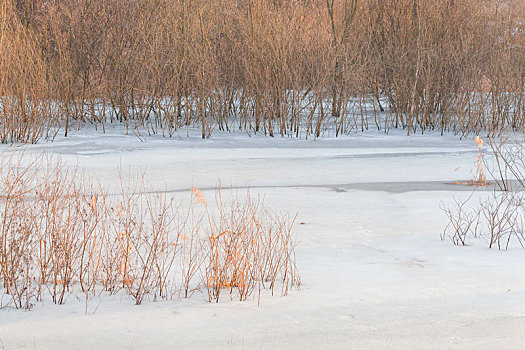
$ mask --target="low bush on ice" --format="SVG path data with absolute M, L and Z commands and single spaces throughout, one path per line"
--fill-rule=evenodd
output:
M 442 209 L 448 218 L 448 222 L 441 239 L 450 238 L 455 245 L 467 245 L 469 238 L 482 238 L 486 240 L 489 248 L 507 249 L 511 246 L 513 241 L 525 249 L 525 195 L 523 191 L 525 187 L 525 147 L 522 141 L 516 141 L 512 142 L 507 139 L 499 139 L 489 139 L 489 144 L 492 150 L 496 169 L 489 171 L 493 178 L 495 189 L 487 198 L 481 200 L 476 204 L 471 204 L 472 195 L 464 201 L 455 200 L 453 204 L 448 206 L 442 205 Z M 482 141 L 476 136 L 479 151 L 477 180 L 472 184 L 487 185 L 483 170 L 481 150 Z

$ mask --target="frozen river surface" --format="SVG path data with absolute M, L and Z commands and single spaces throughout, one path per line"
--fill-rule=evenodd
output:
M 223 134 L 204 141 L 196 137 L 167 140 L 152 138 L 142 142 L 135 137 L 84 131 L 71 137 L 29 147 L 29 152 L 59 154 L 68 165 L 76 165 L 116 193 L 119 189 L 119 174 L 144 170 L 153 191 L 167 191 L 181 197 L 193 186 L 201 188 L 205 196 L 213 196 L 213 190 L 220 182 L 223 187 L 248 187 L 264 196 L 266 204 L 277 210 L 298 215 L 295 228 L 297 262 L 303 284 L 301 291 L 293 291 L 286 297 L 263 295 L 260 307 L 254 299 L 241 303 L 226 299 L 217 304 L 207 303 L 204 297 L 164 302 L 146 302 L 140 306 L 123 297 L 105 297 L 91 302 L 87 316 L 84 303 L 71 295 L 66 305 L 38 304 L 28 312 L 8 308 L 0 309 L 0 349 L 144 348 L 159 349 L 322 349 L 520 349 L 525 342 L 525 251 L 518 249 L 506 251 L 490 250 L 482 239 L 467 247 L 457 247 L 439 238 L 447 222 L 439 203 L 470 196 L 472 188 L 452 184 L 471 179 L 477 150 L 472 139 L 433 135 L 405 137 L 401 133 L 388 135 L 368 133 L 333 139 L 302 140 Z M 488 192 L 478 191 L 474 196 L 483 196 Z

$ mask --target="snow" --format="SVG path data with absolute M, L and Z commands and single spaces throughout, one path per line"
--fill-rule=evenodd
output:
M 473 241 L 472 246 L 458 247 L 440 237 L 447 220 L 439 207 L 441 202 L 447 203 L 470 196 L 472 187 L 449 184 L 471 179 L 478 150 L 472 138 L 461 139 L 453 135 L 415 135 L 407 138 L 402 131 L 393 131 L 388 135 L 373 132 L 359 133 L 342 137 L 305 140 L 216 133 L 210 140 L 200 140 L 196 131 L 188 139 L 184 136 L 167 139 L 149 137 L 143 142 L 134 136 L 126 136 L 117 127 L 104 134 L 87 129 L 52 142 L 28 146 L 27 152 L 57 154 L 70 166 L 76 165 L 116 193 L 119 189 L 119 168 L 124 177 L 141 169 L 146 171 L 151 187 L 185 197 L 192 186 L 200 187 L 204 195 L 211 197 L 219 181 L 225 187 L 251 187 L 251 192 L 263 195 L 266 204 L 276 210 L 298 215 L 295 228 L 297 262 L 303 286 L 284 297 L 263 293 L 259 307 L 256 300 L 238 302 L 226 298 L 215 304 L 196 294 L 191 299 L 156 302 L 146 301 L 139 307 L 123 295 L 99 297 L 86 303 L 81 296 L 70 296 L 65 305 L 38 304 L 30 311 L 0 308 L 0 348 L 68 349 L 73 348 L 138 348 L 317 349 L 321 348 L 360 349 L 515 349 L 525 342 L 525 251 L 519 248 L 506 251 L 490 250 L 482 239 Z M 475 192 L 474 197 L 484 197 L 486 189 Z

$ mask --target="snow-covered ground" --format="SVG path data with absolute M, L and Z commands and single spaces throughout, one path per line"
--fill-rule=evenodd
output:
M 471 180 L 478 148 L 471 138 L 462 140 L 452 135 L 404 136 L 403 132 L 357 134 L 335 139 L 300 140 L 284 138 L 250 137 L 244 134 L 217 134 L 207 141 L 197 137 L 166 139 L 148 138 L 145 143 L 133 136 L 125 136 L 118 130 L 105 134 L 84 130 L 70 137 L 29 147 L 29 151 L 59 154 L 69 165 L 76 165 L 116 192 L 119 187 L 119 169 L 124 173 L 145 169 L 152 188 L 182 196 L 194 186 L 201 188 L 205 196 L 213 196 L 213 188 L 220 182 L 223 187 L 248 187 L 264 196 L 267 206 L 298 215 L 295 228 L 297 263 L 304 286 L 285 297 L 263 294 L 260 307 L 255 300 L 240 302 L 225 299 L 216 305 L 197 295 L 188 300 L 145 302 L 140 306 L 121 296 L 100 298 L 89 302 L 87 315 L 84 301 L 71 296 L 65 305 L 37 304 L 30 312 L 8 308 L 0 309 L 0 349 L 140 348 L 315 349 L 323 348 L 364 349 L 520 349 L 525 342 L 525 251 L 520 249 L 505 251 L 489 250 L 482 239 L 467 247 L 457 247 L 447 240 L 439 240 L 447 219 L 440 209 L 440 203 L 469 197 L 472 187 L 449 184 L 461 180 Z M 485 196 L 480 190 L 475 196 Z

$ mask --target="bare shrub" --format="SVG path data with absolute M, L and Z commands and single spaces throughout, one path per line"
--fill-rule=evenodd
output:
M 198 189 L 192 190 L 192 199 L 186 210 L 165 192 L 151 191 L 144 175 L 122 182 L 121 195 L 110 195 L 100 185 L 94 186 L 73 169 L 66 168 L 58 158 L 36 157 L 10 150 L 1 156 L 0 183 L 2 194 L 0 244 L 0 295 L 11 298 L 7 304 L 19 308 L 31 308 L 34 303 L 49 297 L 56 304 L 64 304 L 70 295 L 83 294 L 86 301 L 86 313 L 88 300 L 102 293 L 127 293 L 138 305 L 150 298 L 167 300 L 176 297 L 189 297 L 197 291 L 208 294 L 208 300 L 218 301 L 222 292 L 228 290 L 232 296 L 236 293 L 240 300 L 245 300 L 256 290 L 281 288 L 281 294 L 286 295 L 289 289 L 301 285 L 296 268 L 292 226 L 294 221 L 283 215 L 272 214 L 259 198 L 253 200 L 248 193 L 246 199 L 240 201 L 235 193 L 231 202 L 224 202 L 219 188 L 212 210 L 208 210 L 208 203 Z
M 31 254 L 38 244 L 35 232 L 35 218 L 31 207 L 26 200 L 30 193 L 34 179 L 34 163 L 24 166 L 21 159 L 15 159 L 11 156 L 2 160 L 0 176 L 3 196 L 1 209 L 2 221 L 0 240 L 0 262 L 2 273 L 1 278 L 2 286 L 10 297 L 17 308 L 30 308 L 37 293 L 37 285 L 33 284 L 33 272 L 34 267 L 31 260 Z
M 497 137 L 489 139 L 489 144 L 492 152 L 492 156 L 496 167 L 487 167 L 494 178 L 499 189 L 503 191 L 515 191 L 525 188 L 525 149 L 523 145 L 522 135 L 510 135 L 506 137 Z
M 466 201 L 460 201 L 454 198 L 454 205 L 446 206 L 441 202 L 441 209 L 446 215 L 449 222 L 445 228 L 443 234 L 441 235 L 441 239 L 449 238 L 455 245 L 467 245 L 467 239 L 471 236 L 476 237 L 479 235 L 480 213 L 476 208 L 469 208 L 468 205 L 472 196 L 470 196 Z
M 218 217 L 210 220 L 209 234 L 205 247 L 205 253 L 207 258 L 206 269 L 206 285 L 208 292 L 209 300 L 218 301 L 222 290 L 228 290 L 232 297 L 235 290 L 240 301 L 244 300 L 257 289 L 269 288 L 273 294 L 275 286 L 279 283 L 282 287 L 281 295 L 286 295 L 290 287 L 300 285 L 300 281 L 295 264 L 294 243 L 291 236 L 293 220 L 270 212 L 259 199 L 252 199 L 248 193 L 246 198 L 241 201 L 235 194 L 227 205 L 223 202 L 221 190 L 219 188 L 216 193 L 218 208 Z
M 471 201 L 471 197 L 464 201 L 455 200 L 455 203 L 445 208 L 443 204 L 441 208 L 447 216 L 448 223 L 441 237 L 443 239 L 448 238 L 456 245 L 468 245 L 469 238 L 482 238 L 486 240 L 489 248 L 509 249 L 513 238 L 522 247 L 524 247 L 524 223 L 525 214 L 524 199 L 522 193 L 510 192 L 492 192 L 488 198 L 482 200 L 475 206 Z
M 495 169 L 489 166 L 489 172 L 497 185 L 487 198 L 481 200 L 476 206 L 471 203 L 472 194 L 466 201 L 457 201 L 450 207 L 442 205 L 442 209 L 445 213 L 449 221 L 441 238 L 449 237 L 455 245 L 466 245 L 469 237 L 481 237 L 487 240 L 489 248 L 510 249 L 512 240 L 517 242 L 521 247 L 525 248 L 525 199 L 523 190 L 525 182 L 523 175 L 524 161 L 524 146 L 520 141 L 512 142 L 507 138 L 489 139 L 495 165 Z M 478 170 L 481 166 L 481 157 L 478 161 Z
M 495 246 L 499 249 L 508 249 L 512 237 L 516 237 L 518 242 L 523 248 L 523 227 L 521 226 L 523 223 L 521 216 L 525 214 L 523 211 L 523 200 L 522 196 L 512 192 L 501 192 L 492 196 L 481 204 L 481 210 L 487 230 L 489 245 L 489 249 Z

